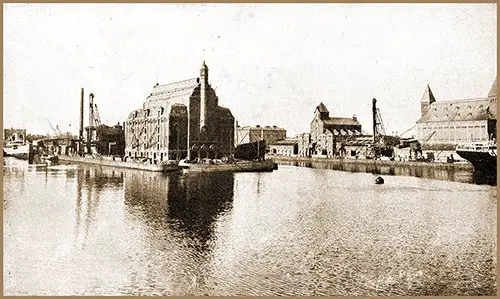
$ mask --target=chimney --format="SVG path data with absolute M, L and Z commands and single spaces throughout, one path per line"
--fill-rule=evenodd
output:
M 83 127 L 84 109 L 84 88 L 81 88 L 81 92 L 80 107 L 80 115 L 79 132 L 79 139 L 82 140 L 83 140 L 83 132 L 84 128 Z
M 89 126 L 92 127 L 94 126 L 94 95 L 95 94 L 91 93 L 89 95 Z

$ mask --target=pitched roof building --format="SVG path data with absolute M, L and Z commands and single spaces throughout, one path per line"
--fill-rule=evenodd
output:
M 125 155 L 132 158 L 146 158 L 154 162 L 186 158 L 213 158 L 230 155 L 234 145 L 234 118 L 230 110 L 218 105 L 218 98 L 214 89 L 208 84 L 208 68 L 204 61 L 200 71 L 200 77 L 162 85 L 156 84 L 144 102 L 142 108 L 131 112 L 125 123 Z
M 496 135 L 496 120 L 497 116 L 496 105 L 496 77 L 487 97 L 446 101 L 438 101 L 437 102 L 428 84 L 421 99 L 421 116 L 417 122 L 417 139 L 430 145 L 457 145 L 458 143 L 470 141 L 485 141 Z
M 358 121 L 355 115 L 351 118 L 347 117 L 330 117 L 329 112 L 325 105 L 321 102 L 315 109 L 313 119 L 310 125 L 310 133 L 305 133 L 298 136 L 298 147 L 299 155 L 303 156 L 316 155 L 321 155 L 332 156 L 337 152 L 340 142 L 353 136 L 357 136 L 361 135 L 361 125 Z

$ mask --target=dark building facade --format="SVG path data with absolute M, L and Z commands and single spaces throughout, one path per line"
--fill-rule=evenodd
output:
M 218 158 L 232 155 L 234 148 L 234 118 L 230 110 L 218 105 L 218 98 L 213 88 L 209 85 L 208 78 L 209 70 L 204 61 L 200 73 L 200 77 L 163 85 L 156 84 L 144 103 L 142 108 L 134 111 L 130 114 L 125 123 L 125 156 L 132 158 L 147 158 L 155 162 L 159 162 L 167 160 L 176 160 L 188 157 L 189 159 L 200 158 Z

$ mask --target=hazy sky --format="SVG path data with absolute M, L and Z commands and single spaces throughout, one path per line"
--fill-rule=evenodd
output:
M 376 97 L 388 132 L 402 132 L 413 126 L 420 115 L 420 99 L 428 83 L 438 101 L 486 96 L 496 75 L 497 39 L 496 4 L 254 4 L 27 4 L 4 4 L 4 127 L 22 127 L 33 133 L 50 133 L 49 122 L 73 133 L 78 132 L 80 88 L 85 88 L 86 109 L 89 92 L 94 93 L 102 121 L 109 124 L 124 121 L 131 111 L 140 107 L 157 80 L 161 84 L 197 77 L 204 59 L 209 67 L 209 83 L 216 89 L 220 105 L 230 108 L 241 125 L 276 125 L 286 128 L 288 136 L 307 131 L 316 105 L 323 101 L 332 116 L 358 116 L 364 131 L 371 133 L 371 99 Z

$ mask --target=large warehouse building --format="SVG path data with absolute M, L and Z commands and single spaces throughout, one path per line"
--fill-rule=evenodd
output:
M 208 68 L 204 61 L 200 73 L 200 77 L 163 85 L 156 84 L 144 103 L 142 108 L 134 111 L 130 114 L 125 123 L 125 155 L 129 158 L 146 158 L 155 163 L 167 160 L 178 160 L 186 157 L 190 159 L 199 158 L 219 158 L 231 155 L 234 149 L 234 118 L 230 110 L 218 105 L 218 98 L 214 90 L 208 83 Z
M 492 138 L 496 137 L 496 107 L 497 103 L 496 86 L 496 78 L 487 97 L 446 101 L 436 101 L 436 100 L 429 86 L 427 86 L 421 101 L 421 117 L 417 122 L 417 139 L 421 141 L 426 141 L 427 145 L 431 147 L 441 147 L 446 148 L 446 146 L 454 148 L 457 144 L 466 142 L 477 141 L 486 141 Z

